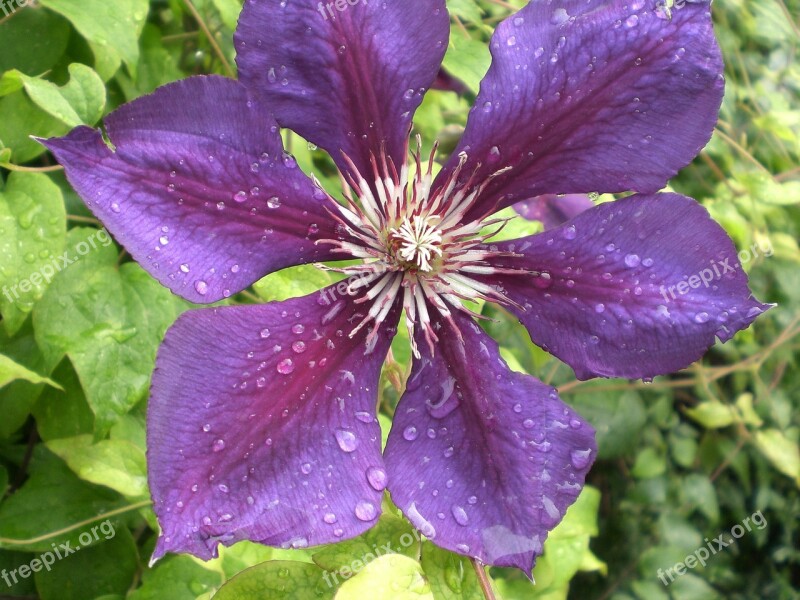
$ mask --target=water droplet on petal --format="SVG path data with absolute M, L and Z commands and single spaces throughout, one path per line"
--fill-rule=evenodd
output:
M 385 470 L 379 467 L 370 467 L 366 473 L 369 484 L 377 491 L 382 491 L 386 488 L 387 482 L 387 475 Z
M 575 225 L 570 225 L 564 229 L 562 234 L 565 239 L 572 240 L 576 238 L 577 233 Z
M 624 261 L 626 265 L 631 268 L 637 267 L 641 262 L 640 257 L 636 254 L 629 254 L 625 257 Z
M 418 431 L 415 426 L 411 425 L 406 428 L 403 433 L 403 437 L 408 441 L 414 441 L 418 436 Z
M 696 323 L 701 324 L 708 322 L 710 318 L 709 314 L 706 312 L 700 312 L 695 315 L 694 320 Z
M 266 339 L 270 337 L 271 333 L 269 328 L 265 328 L 261 330 L 260 335 L 261 339 Z
M 373 521 L 377 516 L 378 512 L 374 504 L 368 501 L 359 501 L 355 508 L 355 514 L 358 519 L 365 522 Z
M 293 372 L 295 368 L 293 361 L 289 357 L 280 362 L 277 367 L 278 372 L 284 375 L 287 375 Z
M 464 508 L 455 504 L 450 508 L 454 518 L 459 525 L 464 526 L 468 524 L 469 520 L 468 516 Z
M 206 295 L 208 291 L 208 284 L 204 281 L 201 280 L 196 282 L 194 287 L 198 294 L 202 296 Z
M 365 411 L 360 411 L 355 413 L 356 419 L 363 423 L 372 423 L 374 419 L 370 413 Z
M 345 452 L 354 452 L 358 446 L 358 440 L 355 434 L 351 431 L 343 429 L 336 429 L 335 436 L 339 447 Z
M 332 524 L 336 523 L 337 519 L 336 515 L 333 513 L 326 513 L 323 518 L 323 521 L 328 524 Z
M 583 469 L 587 467 L 591 459 L 591 452 L 590 448 L 585 450 L 574 450 L 571 452 L 570 459 L 573 467 L 577 469 Z

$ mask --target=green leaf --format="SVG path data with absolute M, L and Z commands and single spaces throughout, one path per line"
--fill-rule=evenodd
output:
M 101 438 L 114 423 L 146 395 L 157 349 L 167 328 L 187 305 L 173 296 L 133 262 L 116 267 L 116 251 L 105 232 L 92 229 L 72 229 L 69 236 L 69 254 L 76 261 L 58 275 L 34 312 L 34 323 L 37 341 L 47 356 L 61 357 L 65 352 L 75 367 L 95 417 L 96 437 Z
M 223 22 L 227 28 L 233 31 L 236 29 L 239 16 L 242 9 L 242 4 L 241 0 L 213 0 L 214 5 L 219 12 Z
M 682 489 L 684 493 L 685 500 L 698 510 L 709 518 L 713 522 L 717 522 L 720 516 L 719 505 L 717 494 L 712 482 L 706 475 L 698 473 L 691 473 L 686 478 Z
M 113 593 L 125 595 L 133 583 L 139 563 L 136 545 L 129 531 L 123 527 L 112 528 L 110 521 L 84 529 L 89 532 L 95 528 L 99 541 L 55 562 L 47 569 L 38 571 L 35 576 L 36 586 L 42 600 L 83 600 Z M 45 552 L 42 556 L 42 560 L 51 561 L 54 552 Z
M 572 404 L 595 429 L 597 433 L 598 449 L 598 457 L 602 459 L 616 458 L 636 447 L 643 426 L 646 421 L 646 415 L 641 397 L 635 392 L 630 391 L 621 394 L 604 392 L 600 389 L 593 392 L 578 394 L 572 398 Z M 597 385 L 589 383 L 589 387 Z
M 727 427 L 737 421 L 737 416 L 733 407 L 716 401 L 710 401 L 701 403 L 695 407 L 684 409 L 687 415 L 707 429 L 718 429 Z
M 94 424 L 94 416 L 87 402 L 76 373 L 69 360 L 65 359 L 53 373 L 52 378 L 57 381 L 63 386 L 63 390 L 57 390 L 53 388 L 45 388 L 32 410 L 39 436 L 46 441 L 92 433 Z
M 800 487 L 800 448 L 796 441 L 788 439 L 779 429 L 767 429 L 755 432 L 755 443 L 758 448 L 777 470 L 793 479 L 798 487 Z
M 0 389 L 0 413 L 2 417 L 0 421 L 0 438 L 7 438 L 23 425 L 42 392 L 46 390 L 58 391 L 54 388 L 47 387 L 43 384 L 34 384 L 21 379 L 13 382 Z M 20 330 L 12 339 L 0 328 L 0 352 L 33 372 L 46 374 L 52 371 L 53 365 L 47 362 L 35 341 L 31 322 L 29 318 Z
M 639 479 L 646 479 L 660 476 L 666 471 L 666 458 L 653 447 L 644 447 L 637 456 L 632 470 L 632 474 Z
M 221 573 L 207 569 L 197 560 L 188 556 L 168 556 L 157 563 L 155 567 L 144 571 L 142 578 L 142 586 L 128 596 L 128 600 L 195 600 L 203 594 L 214 590 L 222 584 L 222 577 Z
M 147 476 L 145 454 L 143 450 L 129 442 L 121 440 L 103 440 L 93 444 L 92 435 L 82 435 L 77 437 L 54 440 L 48 443 L 47 447 L 66 462 L 69 467 L 83 480 L 108 487 L 126 496 L 133 498 L 142 497 L 147 494 Z
M 458 554 L 442 549 L 430 542 L 424 541 L 422 548 L 421 564 L 435 600 L 483 600 L 484 596 L 479 583 L 474 569 L 469 559 Z
M 348 580 L 343 583 L 335 596 L 336 600 L 362 600 L 367 597 L 371 600 L 434 600 L 434 596 L 422 570 L 420 563 L 409 557 L 397 554 L 391 554 L 374 560 Z
M 0 115 L 14 115 L 14 119 L 6 118 L 0 119 L 0 144 L 11 150 L 14 161 L 18 164 L 23 164 L 45 153 L 46 149 L 39 143 L 33 140 L 31 136 L 46 138 L 63 135 L 69 130 L 67 126 L 38 107 L 23 90 L 0 98 Z
M 69 64 L 70 81 L 61 87 L 47 80 L 28 76 L 18 71 L 7 72 L 3 77 L 4 87 L 8 87 L 15 78 L 19 80 L 34 103 L 51 115 L 71 128 L 84 124 L 93 126 L 102 116 L 106 103 L 106 95 L 105 86 L 102 80 L 93 69 L 78 63 Z
M 51 550 L 51 544 L 69 541 L 73 546 L 80 545 L 79 534 L 91 529 L 92 524 L 61 533 L 64 529 L 93 518 L 103 513 L 126 505 L 123 499 L 114 492 L 82 481 L 58 458 L 43 449 L 36 449 L 30 468 L 30 476 L 23 486 L 0 505 L 0 547 L 37 552 Z
M 21 10 L 11 19 L 0 25 L 0 48 L 4 48 L 0 55 L 0 73 L 16 68 L 29 75 L 37 75 L 54 67 L 66 50 L 71 30 L 68 22 L 62 17 L 52 12 L 44 10 Z
M 0 388 L 15 380 L 24 380 L 36 384 L 43 383 L 61 389 L 59 385 L 51 380 L 25 368 L 4 355 L 0 355 Z
M 70 21 L 91 46 L 97 60 L 102 54 L 108 57 L 105 68 L 97 71 L 104 71 L 105 79 L 109 78 L 114 72 L 108 73 L 114 63 L 118 65 L 120 59 L 125 62 L 131 72 L 135 72 L 139 52 L 138 41 L 148 12 L 149 4 L 148 0 L 116 0 L 112 2 L 105 0 L 39 0 L 40 4 L 62 15 Z
M 418 535 L 410 524 L 405 519 L 389 514 L 383 514 L 375 526 L 360 536 L 356 538 L 328 546 L 313 554 L 313 559 L 316 564 L 327 571 L 342 573 L 350 573 L 358 571 L 366 564 L 382 555 L 393 553 L 398 553 L 417 559 L 420 554 L 420 544 Z
M 256 598 L 264 600 L 280 600 L 286 598 L 297 600 L 323 600 L 333 598 L 335 586 L 330 575 L 315 565 L 301 562 L 283 561 L 269 561 L 243 571 L 225 584 L 214 596 L 214 600 L 250 600 Z
M 137 75 L 134 79 L 123 71 L 116 74 L 115 81 L 120 85 L 127 100 L 132 100 L 144 94 L 150 93 L 160 86 L 182 78 L 183 74 L 178 65 L 177 59 L 167 50 L 162 42 L 163 35 L 160 29 L 149 23 L 145 26 L 141 39 L 141 51 L 137 69 Z
M 333 283 L 334 279 L 330 273 L 321 270 L 312 265 L 304 265 L 296 267 L 288 268 L 269 275 L 254 284 L 254 288 L 259 297 L 268 302 L 277 301 L 282 301 L 292 298 L 312 294 Z
M 35 304 L 42 296 L 60 267 L 59 257 L 64 248 L 66 236 L 66 215 L 61 191 L 46 175 L 33 173 L 11 173 L 6 189 L 0 192 L 0 311 L 3 315 L 3 325 L 7 332 L 14 334 L 20 328 Z
M 482 24 L 482 10 L 478 5 L 475 0 L 448 0 L 447 7 L 450 14 L 458 17 L 462 20 L 473 24 L 480 25 Z
M 444 58 L 443 66 L 450 74 L 460 80 L 475 94 L 479 91 L 480 83 L 487 71 L 491 62 L 491 57 L 488 47 L 484 42 L 465 37 L 459 29 L 453 27 L 451 32 L 450 45 Z

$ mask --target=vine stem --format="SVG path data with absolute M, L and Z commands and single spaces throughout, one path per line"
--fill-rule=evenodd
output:
M 1 167 L 10 171 L 37 173 L 57 172 L 63 170 L 63 166 L 59 165 L 56 165 L 44 167 L 26 167 L 9 163 L 0 163 L 0 167 Z
M 235 74 L 224 53 L 211 32 L 204 20 L 192 1 L 193 0 L 184 0 L 185 4 L 202 30 L 211 45 L 213 50 L 220 60 L 227 75 L 232 78 L 235 78 Z
M 488 575 L 483 564 L 477 558 L 469 558 L 472 564 L 476 573 L 482 592 L 486 600 L 496 600 L 496 598 Z
M 153 503 L 149 500 L 139 502 L 103 513 L 61 529 L 41 535 L 37 537 L 22 540 L 0 537 L 0 544 L 15 546 L 23 546 L 37 543 L 51 539 L 91 524 L 97 521 L 147 507 Z

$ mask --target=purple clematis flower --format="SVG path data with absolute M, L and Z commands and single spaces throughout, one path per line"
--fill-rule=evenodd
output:
M 158 356 L 148 414 L 149 481 L 162 532 L 154 556 L 179 551 L 210 559 L 219 545 L 246 539 L 288 548 L 330 543 L 361 534 L 377 521 L 385 488 L 410 521 L 439 546 L 488 562 L 530 571 L 546 537 L 580 492 L 596 453 L 593 429 L 545 384 L 510 369 L 462 301 L 479 299 L 499 303 L 519 318 L 535 341 L 571 366 L 579 377 L 647 378 L 686 367 L 719 339 L 728 340 L 767 307 L 752 299 L 743 270 L 734 267 L 695 287 L 712 260 L 737 265 L 735 245 L 697 202 L 677 194 L 656 194 L 709 140 L 723 94 L 722 65 L 707 4 L 690 3 L 670 16 L 652 0 L 536 0 L 498 26 L 491 43 L 493 59 L 458 149 L 436 178 L 407 147 L 413 115 L 438 72 L 448 42 L 449 19 L 444 0 L 370 2 L 323 15 L 316 0 L 246 1 L 236 35 L 240 81 L 200 76 L 171 84 L 118 109 L 104 121 L 111 148 L 99 131 L 84 127 L 46 142 L 87 204 L 140 264 L 172 291 L 194 302 L 211 303 L 235 294 L 270 272 L 294 265 L 357 257 L 362 263 L 340 268 L 348 283 L 284 302 L 189 311 L 169 331 Z M 491 215 L 524 199 L 546 194 L 585 194 L 593 191 L 636 194 L 589 209 L 546 233 L 496 244 L 486 240 L 501 224 Z M 383 455 L 375 406 L 381 368 L 403 312 L 414 352 L 413 368 Z M 339 203 L 303 174 L 282 146 L 278 127 L 290 128 L 330 153 L 349 185 Z

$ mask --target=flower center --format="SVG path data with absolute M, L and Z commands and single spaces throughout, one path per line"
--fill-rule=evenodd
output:
M 485 181 L 476 184 L 471 180 L 457 188 L 456 184 L 467 157 L 462 154 L 458 165 L 443 184 L 432 191 L 432 167 L 437 145 L 432 150 L 427 170 L 422 169 L 420 141 L 414 157 L 416 169 L 412 176 L 407 162 L 398 172 L 390 157 L 372 158 L 373 184 L 369 183 L 348 158 L 351 175 L 343 176 L 345 204 L 341 204 L 328 196 L 335 209 L 331 211 L 345 234 L 338 240 L 319 240 L 315 242 L 334 245 L 340 253 L 363 259 L 363 264 L 341 268 L 319 267 L 348 275 L 348 294 L 361 295 L 355 303 L 371 303 L 359 323 L 350 333 L 351 337 L 371 321 L 372 329 L 367 338 L 368 352 L 374 347 L 380 326 L 395 305 L 395 300 L 402 295 L 403 308 L 414 354 L 420 357 L 414 335 L 415 327 L 421 327 L 432 353 L 438 338 L 431 323 L 430 310 L 435 310 L 459 332 L 452 319 L 451 307 L 484 319 L 464 306 L 463 301 L 485 300 L 508 304 L 513 304 L 503 293 L 474 277 L 499 273 L 525 274 L 529 272 L 492 267 L 492 258 L 512 254 L 489 249 L 483 244 L 500 230 L 509 219 L 481 220 L 469 223 L 463 223 L 464 216 L 494 175 Z M 486 233 L 494 225 L 500 226 Z
M 415 216 L 411 218 L 405 218 L 399 228 L 390 230 L 390 241 L 399 244 L 399 248 L 396 250 L 397 256 L 409 266 L 417 269 L 426 273 L 433 271 L 431 260 L 436 256 L 442 257 L 442 251 L 440 247 L 442 242 L 442 234 L 432 222 L 439 221 L 438 217 L 425 217 Z

